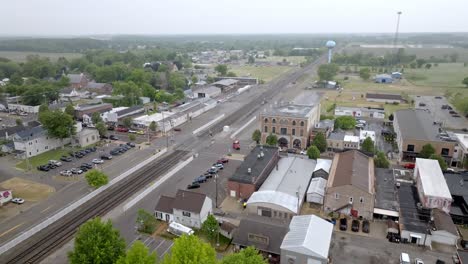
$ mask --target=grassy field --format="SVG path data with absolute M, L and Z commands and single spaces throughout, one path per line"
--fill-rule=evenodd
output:
M 278 62 L 282 62 L 283 60 L 284 59 L 295 64 L 298 64 L 302 62 L 306 61 L 304 56 L 271 56 L 264 59 L 255 59 L 258 61 L 265 61 Z
M 458 48 L 434 48 L 428 47 L 426 48 L 405 48 L 405 52 L 408 54 L 413 54 L 420 58 L 429 59 L 432 55 L 436 58 L 445 58 L 445 56 L 449 55 L 456 52 L 459 56 L 458 61 L 461 62 L 468 62 L 468 49 Z M 390 48 L 384 48 L 352 47 L 346 47 L 345 50 L 348 53 L 355 53 L 359 52 L 364 53 L 372 53 L 376 55 L 384 55 L 388 53 L 394 52 L 394 50 Z
M 29 202 L 30 201 L 38 201 L 42 200 L 46 198 L 56 190 L 48 185 L 38 183 L 33 181 L 23 179 L 15 177 L 1 183 L 0 184 L 0 188 L 8 190 L 12 190 L 15 197 L 20 197 L 24 199 Z
M 261 66 L 255 67 L 257 66 L 244 65 L 246 66 L 231 66 L 229 71 L 233 71 L 236 75 L 241 76 L 246 76 L 259 78 L 261 80 L 265 80 L 263 81 L 268 82 L 270 81 L 276 77 L 289 71 L 294 68 L 287 66 Z
M 462 63 L 443 63 L 434 68 L 434 66 L 430 69 L 405 69 L 405 78 L 415 85 L 422 86 L 451 87 L 463 87 L 465 86 L 461 83 L 464 78 L 468 76 L 468 67 L 464 67 Z
M 66 155 L 70 152 L 71 148 L 66 148 L 62 149 L 58 149 L 49 151 L 33 157 L 29 158 L 29 161 L 33 170 L 36 170 L 37 166 L 47 164 L 49 160 L 59 160 L 62 155 Z M 23 170 L 27 170 L 27 164 L 26 160 L 24 160 L 16 164 L 16 168 Z
M 42 57 L 46 57 L 50 58 L 51 61 L 56 61 L 59 57 L 64 57 L 69 60 L 74 58 L 78 58 L 82 56 L 82 54 L 76 53 L 56 53 L 34 52 L 30 52 L 8 51 L 0 51 L 0 57 L 6 58 L 17 62 L 25 62 L 28 55 L 38 55 Z

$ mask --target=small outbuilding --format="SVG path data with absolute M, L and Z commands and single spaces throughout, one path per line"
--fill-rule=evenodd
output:
M 385 74 L 379 74 L 374 77 L 374 81 L 377 83 L 393 83 L 394 81 L 394 80 L 391 75 Z
M 446 245 L 455 246 L 459 238 L 459 235 L 457 229 L 450 216 L 450 215 L 439 209 L 433 209 L 432 212 L 433 221 L 432 238 L 432 242 L 434 242 Z
M 325 193 L 325 189 L 328 181 L 320 177 L 316 177 L 318 178 L 313 178 L 310 183 L 309 187 L 307 191 L 307 195 L 306 196 L 307 202 L 319 204 L 323 204 L 323 201 Z

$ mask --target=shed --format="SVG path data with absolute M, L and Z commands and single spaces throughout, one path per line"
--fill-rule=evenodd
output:
M 385 74 L 379 74 L 374 77 L 374 81 L 377 83 L 393 83 L 394 80 L 391 75 Z
M 454 246 L 456 245 L 459 237 L 458 231 L 449 214 L 448 214 L 443 211 L 438 209 L 435 209 L 432 211 L 433 219 L 432 242 L 436 242 L 442 244 Z
M 307 191 L 307 197 L 306 195 L 307 202 L 321 204 L 323 204 L 323 200 L 327 183 L 327 182 L 328 181 L 323 178 L 319 177 L 317 178 L 313 178 L 310 183 L 309 187 Z

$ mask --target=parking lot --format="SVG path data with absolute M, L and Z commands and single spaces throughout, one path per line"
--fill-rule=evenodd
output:
M 375 145 L 376 149 L 377 149 L 384 152 L 385 153 L 393 152 L 393 147 L 392 142 L 386 141 L 382 135 L 381 134 L 382 131 L 390 131 L 394 132 L 392 127 L 384 126 L 384 124 L 382 120 L 374 119 L 370 118 L 364 119 L 366 118 L 360 118 L 366 120 L 366 123 L 363 129 L 364 130 L 374 131 L 375 133 Z M 357 129 L 355 131 L 355 135 L 359 136 L 361 130 Z
M 150 253 L 156 252 L 156 254 L 159 259 L 163 259 L 165 255 L 169 253 L 173 245 L 173 241 L 171 240 L 167 240 L 163 238 L 159 237 L 154 237 L 146 235 L 139 235 L 139 237 L 133 241 L 128 245 L 128 249 L 129 248 L 138 240 L 142 242 L 148 249 Z
M 468 129 L 468 119 L 464 117 L 462 113 L 458 113 L 458 111 L 447 101 L 445 97 L 437 96 L 439 97 L 429 96 L 414 96 L 415 106 L 416 109 L 424 109 L 429 111 L 435 122 L 442 122 L 443 127 L 454 129 Z M 445 105 L 451 106 L 452 110 L 448 109 L 441 109 Z M 451 113 L 457 113 L 460 117 L 454 117 L 449 111 L 456 111 Z

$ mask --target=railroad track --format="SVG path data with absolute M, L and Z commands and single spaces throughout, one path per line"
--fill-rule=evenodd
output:
M 123 201 L 169 170 L 189 153 L 185 151 L 177 150 L 172 153 L 142 168 L 130 176 L 122 180 L 65 216 L 11 249 L 1 256 L 0 263 L 6 263 L 10 264 L 15 263 L 38 263 L 45 258 L 51 253 L 62 246 L 73 237 L 80 225 L 92 218 L 98 216 L 103 216 Z

